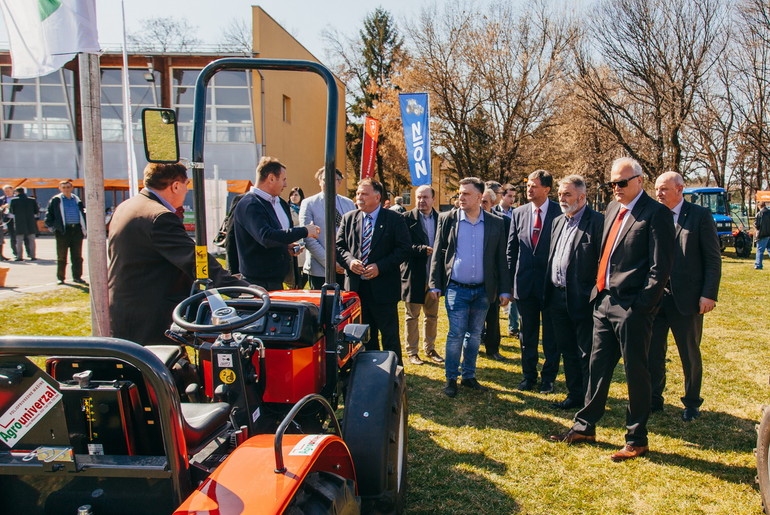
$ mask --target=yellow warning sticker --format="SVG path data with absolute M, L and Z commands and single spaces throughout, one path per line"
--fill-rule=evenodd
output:
M 196 275 L 197 279 L 208 279 L 208 255 L 206 246 L 195 246 L 196 270 Z
M 221 381 L 226 384 L 232 384 L 236 380 L 236 376 L 235 372 L 231 369 L 221 369 L 219 376 Z

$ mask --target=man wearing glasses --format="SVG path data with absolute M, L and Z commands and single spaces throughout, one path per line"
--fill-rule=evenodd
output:
M 589 382 L 585 406 L 576 414 L 573 426 L 567 433 L 550 436 L 551 440 L 569 443 L 594 442 L 596 425 L 604 413 L 613 371 L 622 355 L 628 385 L 629 401 L 626 417 L 626 445 L 610 457 L 614 461 L 623 461 L 645 455 L 648 451 L 647 424 L 651 408 L 651 385 L 648 358 L 653 320 L 673 266 L 675 234 L 670 210 L 652 199 L 643 191 L 643 172 L 638 162 L 630 158 L 620 158 L 613 163 L 610 176 L 615 199 L 608 206 L 605 217 L 602 246 L 595 289 L 592 293 L 594 325 L 593 342 L 589 368 Z

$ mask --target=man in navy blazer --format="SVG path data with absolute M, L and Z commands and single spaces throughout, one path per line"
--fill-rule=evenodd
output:
M 583 406 L 589 378 L 589 360 L 591 351 L 593 327 L 592 308 L 590 297 L 595 284 L 601 246 L 604 216 L 587 206 L 585 179 L 578 175 L 569 175 L 560 181 L 558 189 L 560 208 L 564 214 L 554 219 L 545 285 L 545 295 L 544 304 L 552 323 L 558 351 L 563 358 L 567 398 L 551 405 L 558 409 L 577 409 Z
M 551 236 L 551 229 L 553 221 L 561 212 L 558 204 L 547 199 L 553 184 L 553 179 L 550 173 L 544 170 L 538 170 L 529 175 L 527 183 L 527 197 L 530 202 L 514 210 L 507 245 L 507 257 L 512 276 L 513 292 L 521 319 L 521 333 L 520 337 L 523 379 L 516 388 L 524 391 L 535 390 L 537 382 L 538 344 L 541 321 L 543 329 L 542 343 L 545 359 L 541 373 L 541 383 L 539 389 L 540 393 L 552 393 L 554 383 L 559 367 L 559 357 L 549 316 L 543 309 L 544 286 Z
M 411 249 L 411 240 L 407 226 L 402 215 L 395 211 L 383 208 L 381 204 L 384 193 L 383 185 L 371 179 L 364 179 L 359 184 L 356 194 L 357 210 L 346 213 L 342 218 L 336 241 L 337 260 L 346 270 L 346 290 L 357 292 L 361 300 L 362 322 L 370 325 L 370 339 L 366 346 L 367 350 L 380 350 L 379 331 L 382 337 L 382 349 L 395 352 L 401 364 L 401 345 L 399 332 L 398 303 L 401 297 L 401 283 L 400 264 L 406 260 Z
M 317 238 L 320 234 L 320 229 L 312 223 L 302 227 L 293 227 L 288 204 L 279 195 L 286 186 L 286 167 L 275 158 L 263 156 L 257 167 L 257 185 L 240 200 L 235 209 L 233 226 L 236 243 L 240 271 L 244 279 L 250 283 L 261 286 L 269 291 L 282 290 L 284 279 L 293 265 L 293 257 L 297 253 L 291 248 L 294 243 L 303 238 Z
M 652 386 L 652 411 L 663 410 L 663 392 L 666 382 L 665 366 L 668 334 L 670 328 L 676 342 L 684 374 L 684 395 L 681 400 L 685 407 L 681 417 L 688 423 L 700 415 L 700 407 L 703 401 L 700 395 L 702 379 L 702 361 L 699 347 L 703 330 L 703 316 L 715 308 L 721 276 L 721 255 L 719 238 L 710 210 L 683 200 L 684 180 L 677 172 L 666 172 L 656 179 L 656 196 L 661 203 L 671 210 L 675 228 L 676 240 L 673 270 L 653 325 L 649 358 Z

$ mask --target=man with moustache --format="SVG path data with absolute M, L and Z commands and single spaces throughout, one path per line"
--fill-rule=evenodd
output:
M 416 189 L 416 207 L 403 215 L 411 236 L 411 249 L 407 261 L 401 264 L 401 293 L 405 309 L 405 327 L 408 359 L 411 364 L 420 365 L 424 363 L 420 357 L 418 345 L 420 333 L 418 325 L 420 312 L 424 311 L 424 334 L 423 347 L 426 357 L 436 363 L 441 364 L 444 360 L 435 349 L 435 343 L 437 332 L 438 300 L 428 294 L 427 283 L 429 272 L 430 259 L 432 254 L 438 220 L 438 213 L 433 207 L 436 193 L 430 185 L 422 185 Z
M 721 275 L 721 255 L 719 239 L 713 217 L 708 209 L 685 201 L 683 197 L 684 182 L 682 176 L 674 172 L 666 172 L 656 179 L 655 188 L 658 201 L 670 210 L 676 235 L 674 265 L 669 282 L 665 288 L 660 307 L 653 324 L 649 359 L 652 388 L 652 411 L 662 411 L 664 402 L 663 397 L 666 381 L 666 354 L 669 328 L 674 337 L 682 365 L 684 376 L 684 389 L 682 418 L 686 423 L 700 417 L 702 373 L 702 360 L 700 350 L 704 315 L 715 308 Z
M 591 351 L 593 327 L 592 309 L 590 298 L 596 279 L 604 219 L 603 215 L 593 210 L 587 205 L 585 180 L 579 175 L 570 175 L 559 181 L 558 196 L 562 215 L 554 219 L 545 285 L 545 309 L 550 315 L 558 350 L 563 359 L 567 398 L 551 405 L 558 409 L 578 409 L 584 405 L 589 375 L 589 359 Z
M 610 175 L 616 201 L 610 203 L 606 211 L 601 255 L 594 289 L 592 293 L 594 325 L 593 342 L 589 368 L 589 382 L 585 406 L 576 414 L 573 426 L 567 433 L 549 436 L 551 440 L 570 444 L 595 441 L 596 425 L 604 414 L 610 385 L 615 367 L 622 355 L 628 388 L 629 403 L 626 412 L 626 445 L 610 457 L 617 462 L 644 456 L 648 451 L 647 422 L 650 414 L 651 388 L 648 358 L 653 321 L 665 286 L 669 280 L 674 258 L 674 229 L 670 211 L 647 195 L 643 188 L 643 172 L 639 163 L 631 158 L 620 158 L 613 162 Z
M 484 329 L 481 339 L 484 345 L 487 358 L 501 362 L 506 362 L 509 360 L 499 353 L 501 337 L 499 320 L 500 312 L 500 303 L 496 297 L 490 304 L 485 321 Z M 504 234 L 507 235 L 510 229 L 510 218 L 493 211 L 496 206 L 496 193 L 491 189 L 487 188 L 482 195 L 482 209 L 491 215 L 497 215 L 503 220 L 504 226 Z
M 550 173 L 544 170 L 538 170 L 529 175 L 527 183 L 527 193 L 528 203 L 514 210 L 507 247 L 507 256 L 509 268 L 513 276 L 513 295 L 516 301 L 521 319 L 520 342 L 521 346 L 523 379 L 516 388 L 523 391 L 533 390 L 537 387 L 538 371 L 538 345 L 541 321 L 543 330 L 542 345 L 545 358 L 541 373 L 540 393 L 552 393 L 559 366 L 559 357 L 548 312 L 543 312 L 543 298 L 548 256 L 550 248 L 552 222 L 561 212 L 557 203 L 547 200 L 552 187 L 553 179 Z

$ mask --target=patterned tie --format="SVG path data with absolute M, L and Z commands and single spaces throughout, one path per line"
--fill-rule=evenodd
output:
M 614 221 L 605 244 L 605 246 L 600 260 L 596 284 L 598 293 L 604 290 L 606 286 L 606 277 L 607 269 L 610 257 L 621 226 L 622 226 L 623 220 L 628 211 L 628 209 L 622 207 Z
M 366 214 L 364 220 L 364 225 L 362 242 L 361 259 L 362 263 L 367 263 L 371 247 L 371 243 L 373 230 L 372 218 L 370 214 Z
M 177 217 L 181 220 L 184 220 L 184 211 L 185 211 L 183 206 L 179 206 L 181 207 L 176 208 L 175 213 Z
M 536 216 L 533 228 L 532 237 L 532 242 L 533 248 L 536 248 L 542 228 L 542 221 L 540 215 L 540 208 L 536 208 Z

